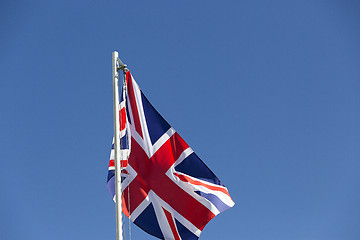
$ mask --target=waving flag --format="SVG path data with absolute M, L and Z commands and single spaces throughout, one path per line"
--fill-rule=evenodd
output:
M 123 211 L 135 224 L 150 234 L 161 239 L 177 239 L 189 240 L 198 239 L 205 225 L 216 215 L 234 205 L 227 189 L 214 174 L 199 158 L 180 136 L 162 117 L 148 101 L 128 70 L 126 74 L 127 89 L 122 96 L 120 105 L 121 137 L 123 142 L 121 151 L 125 151 L 127 159 L 122 159 L 124 168 L 122 174 L 122 195 L 124 204 Z M 113 149 L 109 166 L 108 187 L 113 198 L 115 193 L 114 178 Z

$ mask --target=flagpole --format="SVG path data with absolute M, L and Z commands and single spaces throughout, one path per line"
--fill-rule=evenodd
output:
M 118 57 L 118 52 L 114 51 L 112 54 L 113 83 L 113 96 L 114 118 L 114 135 L 115 169 L 115 191 L 116 213 L 116 232 L 117 240 L 123 240 L 123 231 L 122 224 L 123 226 L 122 215 L 121 180 L 121 174 L 120 151 L 120 133 L 119 110 L 119 90 L 118 85 L 119 75 L 119 71 L 124 65 Z

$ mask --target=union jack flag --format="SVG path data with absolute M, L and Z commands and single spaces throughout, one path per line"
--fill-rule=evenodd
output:
M 198 239 L 205 225 L 216 215 L 234 205 L 227 189 L 214 174 L 200 159 L 180 136 L 153 107 L 142 92 L 129 71 L 126 71 L 126 89 L 122 92 L 120 107 L 120 133 L 123 157 L 121 164 L 123 168 L 121 175 L 122 183 L 123 213 L 137 225 L 148 233 L 161 239 L 189 240 Z M 115 198 L 114 150 L 112 146 L 109 166 L 107 186 L 111 195 Z

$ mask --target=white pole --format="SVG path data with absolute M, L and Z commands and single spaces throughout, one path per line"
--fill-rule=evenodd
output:
M 118 82 L 119 76 L 118 69 L 119 71 L 118 62 L 118 52 L 114 51 L 112 54 L 113 81 L 113 94 L 114 116 L 114 139 L 115 161 L 115 186 L 116 218 L 116 232 L 117 240 L 123 240 L 122 217 L 122 209 L 121 186 L 121 174 L 120 151 L 120 139 L 119 108 L 119 93 Z

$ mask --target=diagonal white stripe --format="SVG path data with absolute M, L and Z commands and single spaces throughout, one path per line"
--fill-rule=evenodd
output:
M 149 196 L 149 194 L 138 206 L 131 214 L 130 216 L 130 220 L 134 222 L 139 215 L 143 212 L 150 203 Z
M 163 144 L 173 135 L 176 131 L 171 127 L 167 132 L 160 137 L 150 149 L 150 156 L 152 157 Z

